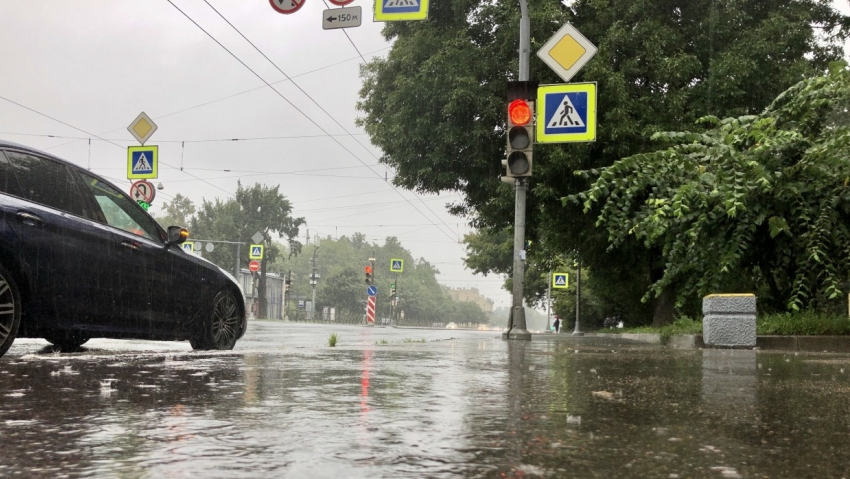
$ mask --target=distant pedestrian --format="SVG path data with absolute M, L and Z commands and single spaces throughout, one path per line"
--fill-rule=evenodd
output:
M 560 324 L 560 319 L 557 315 L 553 324 L 555 332 L 557 333 L 559 332 Z

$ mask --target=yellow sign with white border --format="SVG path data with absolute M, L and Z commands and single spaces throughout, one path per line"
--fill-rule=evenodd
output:
M 596 140 L 597 120 L 597 86 L 596 82 L 543 85 L 538 88 L 537 99 L 537 110 L 536 143 L 545 143 L 591 142 Z
M 158 177 L 158 146 L 132 146 L 128 148 L 127 179 L 154 179 Z
M 559 289 L 567 289 L 569 284 L 568 279 L 568 273 L 553 273 L 552 280 L 552 288 Z
M 264 245 L 258 244 L 251 244 L 249 252 L 249 259 L 253 259 L 260 260 L 263 258 L 264 249 Z
M 428 17 L 429 0 L 375 0 L 374 17 L 374 22 L 395 21 L 426 20 Z

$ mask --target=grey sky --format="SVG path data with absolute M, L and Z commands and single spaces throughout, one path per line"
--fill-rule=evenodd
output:
M 457 199 L 457 195 L 421 196 L 394 188 L 382 178 L 393 173 L 377 163 L 380 154 L 354 125 L 361 59 L 387 54 L 389 45 L 380 35 L 382 24 L 372 22 L 372 4 L 357 0 L 365 15 L 362 27 L 343 30 L 322 30 L 321 15 L 327 7 L 320 1 L 310 0 L 294 15 L 280 15 L 264 0 L 240 1 L 208 0 L 211 4 L 334 118 L 328 116 L 246 42 L 202 0 L 172 0 L 181 9 L 280 92 L 279 96 L 165 0 L 127 1 L 63 1 L 15 2 L 4 0 L 0 17 L 0 50 L 5 66 L 0 81 L 0 96 L 117 143 L 71 139 L 12 134 L 54 135 L 89 138 L 86 134 L 0 99 L 0 137 L 46 150 L 109 177 L 126 189 L 126 147 L 136 143 L 125 128 L 141 110 L 152 116 L 160 128 L 147 144 L 160 145 L 160 180 L 165 186 L 152 209 L 179 191 L 199 204 L 202 198 L 227 197 L 236 189 L 236 182 L 278 184 L 292 202 L 297 215 L 306 217 L 311 235 L 349 235 L 358 230 L 381 244 L 387 235 L 397 236 L 415 257 L 424 257 L 444 273 L 437 278 L 445 285 L 477 287 L 499 305 L 508 305 L 511 297 L 499 288 L 500 278 L 474 276 L 463 267 L 464 247 L 457 242 L 469 229 L 463 220 L 445 213 L 444 203 Z M 290 136 L 285 139 L 229 142 L 195 142 L 201 140 Z M 322 129 L 334 136 L 338 143 L 323 134 Z
M 357 0 L 351 5 L 363 7 L 363 26 L 344 30 L 321 30 L 321 16 L 326 7 L 321 1 L 310 0 L 294 15 L 278 15 L 265 0 L 236 1 L 207 0 L 332 116 L 333 120 L 245 41 L 202 0 L 171 0 L 183 11 L 281 93 L 277 95 L 166 0 L 127 1 L 79 0 L 3 1 L 0 10 L 0 55 L 4 60 L 0 96 L 111 141 L 91 141 L 28 135 L 53 135 L 88 138 L 87 134 L 0 99 L 0 137 L 46 150 L 113 179 L 127 189 L 125 147 L 136 143 L 125 129 L 141 110 L 152 116 L 160 128 L 148 143 L 160 146 L 159 180 L 166 186 L 153 206 L 154 210 L 178 191 L 199 204 L 202 198 L 227 198 L 236 188 L 237 178 L 247 185 L 258 182 L 276 186 L 292 201 L 297 215 L 306 217 L 311 234 L 342 236 L 360 231 L 381 244 L 386 236 L 397 236 L 415 257 L 424 257 L 444 273 L 437 278 L 445 285 L 476 287 L 502 307 L 510 303 L 510 294 L 500 289 L 501 278 L 474 276 L 463 267 L 464 247 L 457 241 L 470 231 L 463 220 L 445 213 L 444 203 L 458 199 L 457 195 L 421 196 L 395 189 L 382 178 L 393 173 L 377 162 L 380 153 L 369 144 L 368 137 L 354 126 L 361 57 L 386 56 L 389 46 L 380 35 L 382 24 L 372 22 L 372 2 Z M 271 140 L 198 142 L 199 140 L 289 137 Z M 835 4 L 847 12 L 846 0 Z

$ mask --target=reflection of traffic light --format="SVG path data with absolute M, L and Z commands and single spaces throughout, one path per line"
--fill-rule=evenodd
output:
M 515 99 L 508 106 L 508 134 L 507 159 L 502 162 L 506 167 L 506 177 L 524 177 L 531 176 L 532 170 L 532 158 L 534 138 L 533 118 L 534 114 L 534 103 L 521 99 Z
M 365 269 L 365 282 L 370 285 L 373 283 L 372 268 L 371 266 L 366 266 Z

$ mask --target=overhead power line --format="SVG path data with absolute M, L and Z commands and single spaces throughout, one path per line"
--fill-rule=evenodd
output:
M 377 160 L 379 158 L 349 132 L 343 125 L 288 75 L 272 60 L 211 4 L 208 0 L 203 1 L 223 20 L 286 78 L 327 116 L 348 134 L 352 136 L 358 144 Z M 263 82 L 269 83 L 258 74 L 184 12 L 177 7 L 171 0 L 166 0 L 219 45 Z M 323 132 L 327 131 L 304 112 L 296 107 L 282 94 L 270 85 L 271 89 Z M 445 235 L 450 236 L 446 232 L 430 219 L 399 191 L 394 186 L 389 185 L 421 215 L 429 221 Z M 336 143 L 350 154 L 358 161 L 366 165 L 361 159 L 334 137 L 329 135 Z M 439 216 L 429 209 L 429 211 L 451 230 Z M 371 169 L 378 177 L 382 177 L 380 173 Z

